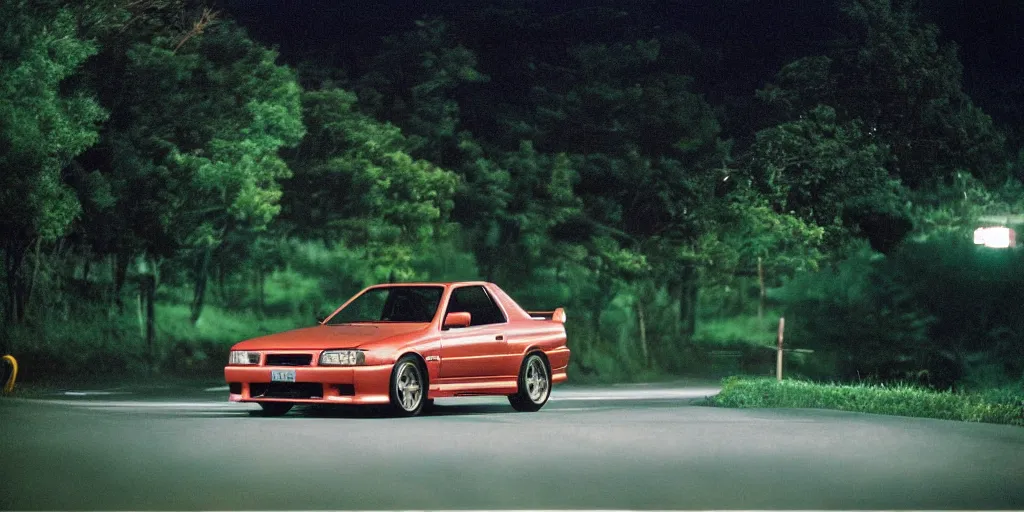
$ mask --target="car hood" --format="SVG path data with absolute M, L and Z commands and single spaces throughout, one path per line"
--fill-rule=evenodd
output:
M 238 343 L 231 348 L 234 350 L 317 350 L 347 348 L 370 348 L 400 336 L 426 330 L 429 324 L 421 323 L 396 323 L 394 324 L 379 324 L 321 325 L 278 333 L 255 338 Z

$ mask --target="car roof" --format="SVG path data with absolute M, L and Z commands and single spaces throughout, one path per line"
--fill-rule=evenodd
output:
M 449 282 L 406 282 L 384 283 L 370 286 L 372 287 L 401 286 L 447 286 L 470 285 L 490 285 L 491 283 L 484 281 L 451 281 Z

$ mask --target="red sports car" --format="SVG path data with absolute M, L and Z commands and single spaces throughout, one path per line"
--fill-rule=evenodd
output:
M 232 347 L 225 371 L 231 401 L 259 403 L 265 415 L 284 415 L 296 404 L 390 404 L 398 415 L 418 415 L 438 397 L 505 395 L 517 411 L 538 411 L 547 401 L 553 384 L 566 381 L 570 350 L 566 345 L 565 314 L 561 308 L 546 312 L 525 311 L 498 286 L 483 282 L 386 284 L 369 287 L 350 299 L 318 325 L 240 342 Z

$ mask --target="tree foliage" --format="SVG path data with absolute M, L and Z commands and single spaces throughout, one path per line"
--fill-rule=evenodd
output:
M 72 13 L 67 9 L 43 4 L 38 12 L 28 1 L 5 0 L 1 5 L 5 16 L 0 37 L 0 146 L 0 229 L 4 239 L 5 271 L 7 278 L 8 318 L 22 318 L 27 287 L 20 269 L 28 244 L 37 239 L 51 241 L 65 234 L 81 208 L 75 194 L 62 179 L 62 174 L 73 158 L 96 142 L 99 124 L 107 114 L 88 93 L 80 90 L 68 91 L 64 84 L 96 50 L 95 45 L 80 36 Z
M 912 188 L 941 181 L 963 169 L 988 183 L 999 183 L 1006 178 L 1004 136 L 962 90 L 962 67 L 953 44 L 940 42 L 938 27 L 921 21 L 909 0 L 847 0 L 842 9 L 849 27 L 830 56 L 807 56 L 784 67 L 773 84 L 758 93 L 761 98 L 775 106 L 781 119 L 792 120 L 820 104 L 834 107 L 841 122 L 856 120 L 890 150 L 888 165 L 902 182 Z
M 1024 154 L 1010 155 L 1003 133 L 963 90 L 958 50 L 916 14 L 911 0 L 843 0 L 835 40 L 798 45 L 767 87 L 732 98 L 742 81 L 717 76 L 728 61 L 722 48 L 703 47 L 658 17 L 669 11 L 655 3 L 574 9 L 493 2 L 467 16 L 430 16 L 405 26 L 397 21 L 378 45 L 279 55 L 257 26 L 252 37 L 225 13 L 200 0 L 1 0 L 5 15 L 0 42 L 0 228 L 4 232 L 8 314 L 27 339 L 46 339 L 49 328 L 73 318 L 96 319 L 95 335 L 114 340 L 157 339 L 177 336 L 174 359 L 194 360 L 214 348 L 192 346 L 211 324 L 245 324 L 249 330 L 217 332 L 218 341 L 309 319 L 366 285 L 380 281 L 482 279 L 498 282 L 529 308 L 568 307 L 574 372 L 623 378 L 665 371 L 705 371 L 700 322 L 730 333 L 718 337 L 757 346 L 774 335 L 765 328 L 774 312 L 792 318 L 792 341 L 833 355 L 836 375 L 892 378 L 923 370 L 945 385 L 993 353 L 1012 362 L 1001 371 L 1018 372 L 1012 287 L 991 283 L 1019 281 L 1008 261 L 987 261 L 963 244 L 979 221 L 1020 212 Z M 958 324 L 970 305 L 982 304 L 979 317 Z M 971 282 L 981 275 L 998 301 Z
M 408 152 L 412 145 L 395 125 L 379 121 L 355 109 L 356 96 L 340 88 L 305 92 L 303 96 L 304 121 L 309 133 L 290 155 L 289 162 L 296 175 L 285 183 L 286 199 L 284 221 L 292 227 L 288 234 L 375 248 L 373 255 L 384 265 L 395 266 L 400 275 L 407 274 L 410 261 L 410 247 L 434 238 L 442 231 L 450 213 L 458 177 L 426 160 L 413 158 Z
M 828 242 L 834 249 L 841 248 L 852 237 L 866 236 L 876 250 L 888 252 L 904 237 L 911 227 L 906 209 L 907 193 L 898 180 L 891 177 L 884 166 L 887 156 L 886 146 L 864 130 L 860 121 L 837 122 L 835 110 L 827 106 L 818 106 L 798 119 L 758 132 L 746 170 L 755 185 L 776 211 L 791 213 L 811 224 L 825 228 Z

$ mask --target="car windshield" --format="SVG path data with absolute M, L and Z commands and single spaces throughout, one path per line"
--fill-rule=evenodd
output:
M 326 322 L 328 326 L 351 323 L 400 322 L 430 322 L 437 311 L 443 290 L 441 286 L 395 286 L 368 289 Z

